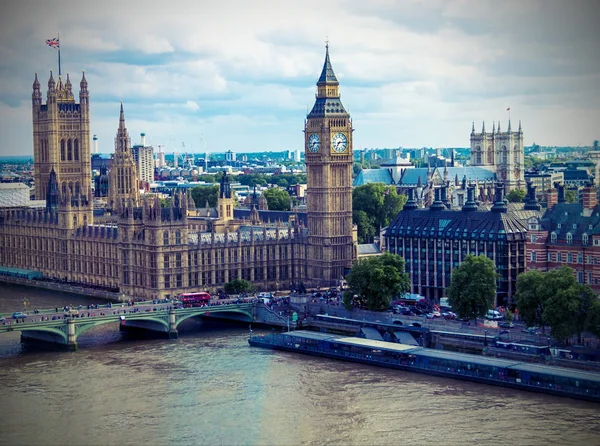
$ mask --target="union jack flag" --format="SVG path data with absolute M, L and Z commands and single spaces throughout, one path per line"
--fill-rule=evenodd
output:
M 47 45 L 56 49 L 60 49 L 59 37 L 55 37 L 55 38 L 47 39 L 46 42 Z

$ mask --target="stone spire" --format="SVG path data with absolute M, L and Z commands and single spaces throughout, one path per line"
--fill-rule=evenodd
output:
M 519 125 L 518 132 L 521 133 L 522 133 L 521 120 L 519 120 Z
M 328 42 L 326 45 L 326 54 L 324 63 L 322 71 L 317 83 L 317 85 L 323 84 L 327 84 L 332 85 L 330 84 L 338 85 L 339 83 L 332 68 L 329 56 L 328 47 Z
M 495 134 L 495 122 L 493 122 L 492 134 Z
M 37 73 L 35 73 L 35 77 L 33 85 L 32 102 L 33 105 L 41 105 L 42 101 L 42 97 L 39 80 L 38 79 Z
M 475 133 L 475 129 L 474 122 L 473 120 L 472 126 L 472 130 L 471 134 L 474 135 Z
M 510 133 L 511 133 L 511 122 L 509 119 L 508 123 L 508 127 L 507 132 Z
M 485 121 L 483 121 L 482 130 L 482 132 L 483 134 L 487 133 L 485 131 Z

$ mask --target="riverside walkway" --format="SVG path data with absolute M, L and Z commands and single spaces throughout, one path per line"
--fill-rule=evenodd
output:
M 0 333 L 20 331 L 23 339 L 31 339 L 63 345 L 71 350 L 75 350 L 77 346 L 77 337 L 82 333 L 94 327 L 105 324 L 119 322 L 122 329 L 131 328 L 161 333 L 172 339 L 178 338 L 177 326 L 183 321 L 190 318 L 200 316 L 212 316 L 225 319 L 242 321 L 252 323 L 255 319 L 256 310 L 254 303 L 215 302 L 201 307 L 184 308 L 168 301 L 138 302 L 132 305 L 122 304 L 95 305 L 84 307 L 72 308 L 67 311 L 63 309 L 52 309 L 36 310 L 33 314 L 29 313 L 15 318 L 10 315 L 6 315 L 0 326 Z

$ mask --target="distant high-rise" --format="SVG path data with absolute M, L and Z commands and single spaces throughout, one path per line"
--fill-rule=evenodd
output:
M 146 146 L 145 132 L 140 134 L 141 140 L 140 145 L 136 145 L 131 148 L 132 155 L 137 168 L 137 173 L 140 181 L 150 184 L 154 181 L 154 155 L 152 146 Z

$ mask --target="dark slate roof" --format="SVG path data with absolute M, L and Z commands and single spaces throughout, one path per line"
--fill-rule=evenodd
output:
M 342 114 L 347 115 L 347 113 L 342 104 L 340 98 L 317 98 L 313 107 L 309 115 L 308 116 L 310 117 L 330 115 L 338 115 Z
M 554 232 L 557 237 L 557 242 L 566 242 L 567 238 L 567 233 L 571 233 L 574 241 L 581 241 L 584 233 L 589 235 L 596 234 L 600 234 L 600 205 L 597 206 L 586 216 L 583 211 L 583 205 L 579 203 L 558 203 L 545 213 L 543 217 L 540 221 L 542 228 L 550 233 Z
M 393 184 L 393 180 L 390 172 L 386 169 L 362 169 L 354 180 L 352 185 L 355 187 L 360 186 L 371 183 L 383 183 L 387 185 Z
M 587 180 L 589 177 L 587 171 L 580 169 L 568 169 L 563 172 L 565 181 L 570 180 Z
M 307 226 L 307 213 L 301 212 L 283 211 L 257 210 L 261 222 L 265 223 L 269 222 L 273 223 L 280 221 L 287 224 L 290 220 L 290 217 L 295 216 L 295 218 L 305 226 Z M 251 209 L 237 208 L 234 211 L 234 219 L 250 219 Z
M 447 167 L 448 177 L 451 181 L 456 175 L 461 181 L 466 174 L 467 181 L 471 182 L 476 180 L 483 181 L 496 180 L 496 175 L 493 171 L 480 167 Z M 427 180 L 427 168 L 405 169 L 399 183 L 401 185 L 415 185 L 418 183 L 418 179 L 420 176 L 422 184 L 426 184 Z M 432 173 L 437 170 L 438 174 L 443 177 L 445 168 L 437 167 L 432 169 Z
M 326 55 L 322 71 L 320 76 L 318 80 L 318 84 L 325 83 L 331 84 L 333 83 L 338 84 L 338 81 L 332 68 L 329 56 L 328 50 L 328 46 L 326 46 Z
M 500 213 L 502 212 L 479 211 L 468 212 L 449 210 L 434 211 L 427 209 L 419 209 L 415 210 L 404 210 L 400 212 L 392 223 L 387 228 L 386 237 L 404 237 L 437 238 L 472 240 L 491 241 L 502 240 L 522 240 L 526 238 L 527 228 L 512 212 Z

